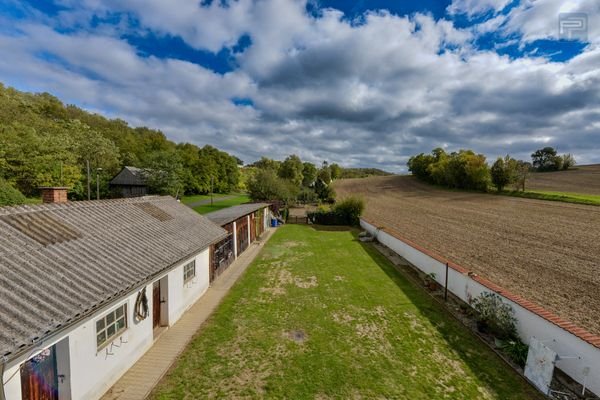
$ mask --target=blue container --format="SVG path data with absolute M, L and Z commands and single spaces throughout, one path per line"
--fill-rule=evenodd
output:
M 271 227 L 276 227 L 278 226 L 278 222 L 277 219 L 273 218 L 271 220 Z

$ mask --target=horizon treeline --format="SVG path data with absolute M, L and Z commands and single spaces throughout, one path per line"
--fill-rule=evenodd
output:
M 229 192 L 238 188 L 240 174 L 238 165 L 242 160 L 208 145 L 201 147 L 188 143 L 176 143 L 168 139 L 163 132 L 145 127 L 133 128 L 121 119 L 109 119 L 101 115 L 88 112 L 72 105 L 66 105 L 48 93 L 30 94 L 0 85 L 0 179 L 4 187 L 13 187 L 28 197 L 36 195 L 38 186 L 65 186 L 70 188 L 69 197 L 74 200 L 87 198 L 87 161 L 90 163 L 92 186 L 95 190 L 98 175 L 102 197 L 109 196 L 108 182 L 123 166 L 133 166 L 159 172 L 155 179 L 149 179 L 150 191 L 157 194 L 202 194 L 211 191 L 211 179 L 214 192 Z
M 508 155 L 503 158 L 499 156 L 490 168 L 487 162 L 486 157 L 471 150 L 461 150 L 449 153 L 441 148 L 436 148 L 429 154 L 421 153 L 409 158 L 407 165 L 410 172 L 419 179 L 428 183 L 444 186 L 449 188 L 487 191 L 492 184 L 499 192 L 509 185 L 515 185 L 515 188 L 525 190 L 526 181 L 531 172 L 542 172 L 566 170 L 574 166 L 576 162 L 571 154 L 559 155 L 553 147 L 544 147 L 531 154 L 531 162 L 515 159 Z

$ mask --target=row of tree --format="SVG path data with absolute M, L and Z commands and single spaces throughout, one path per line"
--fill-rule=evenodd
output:
M 283 162 L 264 157 L 244 169 L 246 174 L 250 175 L 247 182 L 247 189 L 251 198 L 257 201 L 276 200 L 288 203 L 296 201 L 305 202 L 333 202 L 335 198 L 335 192 L 331 184 L 336 179 L 341 177 L 343 169 L 336 163 L 330 164 L 325 160 L 319 168 L 311 162 L 304 162 L 296 155 L 290 155 Z
M 457 152 L 448 153 L 440 148 L 436 148 L 429 154 L 422 153 L 410 158 L 407 164 L 413 175 L 426 182 L 452 188 L 487 191 L 491 183 L 499 192 L 509 185 L 514 185 L 517 189 L 525 190 L 526 181 L 532 171 L 543 172 L 569 169 L 575 165 L 575 158 L 570 154 L 558 155 L 556 150 L 550 146 L 536 151 L 532 155 L 532 162 L 514 159 L 508 155 L 503 158 L 498 158 L 490 168 L 487 163 L 486 158 L 483 154 L 477 154 L 471 150 L 461 150 Z
M 212 187 L 215 192 L 227 192 L 237 189 L 240 177 L 238 165 L 240 160 L 211 146 L 200 147 L 187 143 L 177 144 L 167 139 L 162 132 L 144 127 L 132 128 L 124 121 L 117 119 L 108 119 L 100 115 L 87 112 L 75 106 L 67 105 L 47 93 L 31 94 L 4 87 L 0 83 L 0 180 L 28 196 L 35 195 L 39 186 L 66 186 L 70 188 L 69 196 L 74 199 L 87 198 L 87 165 L 89 161 L 94 187 L 97 174 L 103 197 L 109 196 L 108 182 L 125 164 L 160 172 L 149 179 L 152 192 L 163 194 L 187 194 L 208 193 Z

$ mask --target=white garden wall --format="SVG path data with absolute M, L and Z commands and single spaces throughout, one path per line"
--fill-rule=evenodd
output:
M 67 331 L 50 338 L 39 345 L 35 350 L 8 363 L 3 376 L 5 394 L 7 400 L 21 400 L 21 392 L 20 365 L 44 349 L 58 343 L 67 345 L 68 354 L 57 347 L 57 358 L 67 358 L 67 371 L 59 370 L 59 374 L 66 372 L 65 382 L 58 385 L 62 400 L 67 400 L 65 388 L 70 386 L 71 399 L 76 400 L 93 400 L 101 397 L 153 344 L 152 307 L 152 281 L 145 286 L 150 314 L 146 319 L 138 322 L 134 318 L 136 298 L 140 288 L 102 308 L 85 320 L 72 327 Z M 184 285 L 183 278 L 183 266 L 193 258 L 186 259 L 165 274 L 155 279 L 159 280 L 168 275 L 168 297 L 167 304 L 169 325 L 175 323 L 187 309 L 193 305 L 207 290 L 209 279 L 209 253 L 207 249 L 196 255 L 196 277 Z M 97 351 L 95 321 L 123 303 L 128 303 L 128 328 L 110 344 Z
M 522 299 L 518 302 L 514 301 L 515 296 L 494 285 L 485 285 L 479 282 L 484 280 L 468 274 L 466 270 L 453 265 L 448 270 L 448 290 L 458 297 L 467 302 L 485 291 L 498 293 L 503 299 L 513 307 L 518 322 L 517 327 L 519 335 L 525 343 L 529 343 L 530 337 L 534 336 L 540 339 L 549 347 L 556 351 L 559 356 L 570 357 L 557 361 L 557 367 L 582 384 L 586 381 L 588 389 L 595 393 L 600 395 L 600 348 L 595 346 L 547 319 L 555 317 L 536 306 Z M 382 230 L 361 218 L 361 227 L 367 231 L 381 243 L 395 252 L 426 274 L 434 273 L 439 284 L 445 286 L 446 264 L 394 235 Z M 589 367 L 587 380 L 584 374 Z M 536 308 L 535 312 L 527 308 Z

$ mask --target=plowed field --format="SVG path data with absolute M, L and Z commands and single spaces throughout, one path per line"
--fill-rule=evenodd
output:
M 544 307 L 562 317 L 600 335 L 600 207 L 463 192 L 442 190 L 419 182 L 411 176 L 392 176 L 338 181 L 335 188 L 339 197 L 351 194 L 362 194 L 367 202 L 365 217 L 380 225 L 396 229 L 409 239 Z
M 578 193 L 596 195 L 600 195 L 600 164 L 588 165 L 575 167 L 575 169 L 564 171 L 540 173 L 533 173 L 527 183 L 527 189 L 532 190 L 573 193 Z

